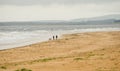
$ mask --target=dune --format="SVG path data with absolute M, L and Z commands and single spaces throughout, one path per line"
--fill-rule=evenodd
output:
M 63 37 L 57 40 L 52 40 L 40 43 L 38 43 L 22 47 L 15 48 L 3 50 L 0 51 L 0 71 L 40 71 L 120 71 L 120 31 L 113 31 L 109 32 L 94 32 L 84 33 L 68 34 L 61 36 Z

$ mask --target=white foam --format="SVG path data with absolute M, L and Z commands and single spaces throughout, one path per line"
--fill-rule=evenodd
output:
M 94 29 L 81 29 L 67 30 L 61 30 L 49 31 L 43 30 L 33 31 L 29 32 L 31 31 L 27 32 L 16 32 L 18 31 L 10 32 L 0 32 L 0 50 L 5 49 L 13 48 L 16 47 L 23 46 L 39 42 L 41 42 L 49 40 L 50 37 L 51 39 L 53 35 L 57 35 L 61 36 L 63 34 L 79 33 L 88 32 L 104 31 L 120 31 L 120 28 L 96 28 Z

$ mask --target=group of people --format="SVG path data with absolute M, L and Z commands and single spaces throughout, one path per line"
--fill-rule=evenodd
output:
M 58 39 L 58 35 L 56 35 L 51 38 L 53 39 L 49 38 L 49 40 L 57 40 Z

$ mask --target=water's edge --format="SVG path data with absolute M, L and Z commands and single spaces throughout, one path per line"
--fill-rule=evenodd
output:
M 95 29 L 79 29 L 69 30 L 63 31 L 61 30 L 57 31 L 53 31 L 49 32 L 51 31 L 45 32 L 40 33 L 40 31 L 35 31 L 35 33 L 30 33 L 26 32 L 28 33 L 24 32 L 26 33 L 22 32 L 26 35 L 22 35 L 25 36 L 31 35 L 30 36 L 32 35 L 32 37 L 22 38 L 21 37 L 18 41 L 18 38 L 12 39 L 12 37 L 10 36 L 11 39 L 6 40 L 8 39 L 6 38 L 7 39 L 3 41 L 7 43 L 8 44 L 2 44 L 2 42 L 1 40 L 0 46 L 0 50 L 4 50 L 14 48 L 25 46 L 37 43 L 44 42 L 48 41 L 50 37 L 52 40 L 52 36 L 58 35 L 60 39 L 62 35 L 67 34 L 83 33 L 88 32 L 97 32 L 108 31 L 106 32 L 113 31 L 120 31 L 120 28 L 97 28 Z M 13 36 L 15 37 L 14 34 Z M 10 40 L 12 41 L 7 41 Z M 20 35 L 19 33 L 18 35 Z M 12 42 L 13 40 L 13 44 Z M 9 43 L 10 42 L 12 43 Z

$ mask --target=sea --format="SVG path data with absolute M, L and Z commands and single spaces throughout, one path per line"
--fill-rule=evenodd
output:
M 24 22 L 20 23 L 22 22 L 17 23 L 19 22 L 12 22 L 14 23 L 10 22 L 11 23 L 7 22 L 7 23 L 2 22 L 1 24 L 0 22 L 0 50 L 14 48 L 21 47 L 19 46 L 24 46 L 40 42 L 49 41 L 47 40 L 52 39 L 52 37 L 57 35 L 59 39 L 60 39 L 63 34 L 67 34 L 80 33 L 89 32 L 106 31 L 120 31 L 120 23 L 114 23 L 108 24 L 110 23 L 99 24 L 101 23 L 97 24 L 92 24 L 86 23 L 88 24 L 76 23 L 78 24 L 71 22 L 73 23 L 48 23 L 50 22 L 45 23 L 41 23 L 37 22 L 38 23 L 33 22 L 31 23 L 27 22 L 29 23 Z

